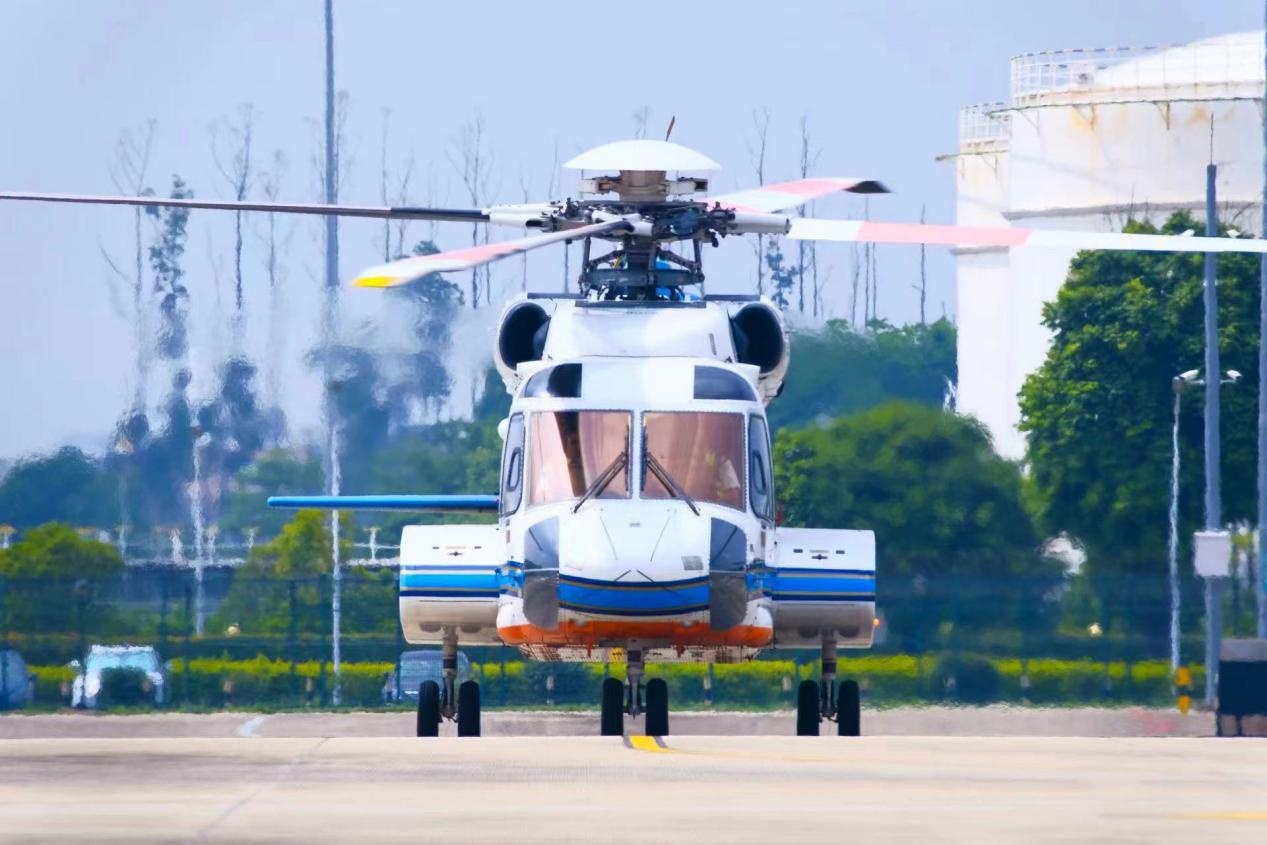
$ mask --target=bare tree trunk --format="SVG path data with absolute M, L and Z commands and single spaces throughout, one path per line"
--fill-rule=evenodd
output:
M 751 164 L 758 186 L 765 185 L 765 164 L 770 116 L 768 107 L 763 106 L 753 111 L 752 117 L 754 136 L 748 143 Z M 764 294 L 765 268 L 765 236 L 758 233 L 755 246 L 756 266 L 756 292 L 759 297 Z
M 857 314 L 858 296 L 858 290 L 861 274 L 860 247 L 855 241 L 850 245 L 851 253 L 851 282 L 850 319 L 851 326 L 858 328 Z
M 926 245 L 921 243 L 920 248 L 920 282 L 918 287 L 919 293 L 919 305 L 920 321 L 921 325 L 926 325 L 926 302 L 927 286 L 926 263 Z M 926 204 L 921 206 L 921 215 L 920 220 L 921 224 L 925 224 L 926 214 Z
M 269 310 L 267 348 L 265 363 L 265 391 L 267 406 L 273 409 L 279 408 L 281 403 L 280 389 L 281 358 L 285 344 L 283 323 L 281 316 L 283 269 L 279 260 L 289 236 L 284 234 L 279 240 L 277 213 L 268 213 L 266 217 L 266 227 L 263 239 L 266 253 L 265 268 L 268 280 L 269 294 Z M 272 167 L 261 174 L 261 192 L 267 202 L 277 202 L 279 198 L 282 176 L 286 168 L 286 157 L 277 149 L 274 153 Z
M 808 178 L 810 172 L 816 163 L 822 150 L 812 150 L 812 136 L 807 115 L 803 114 L 800 121 L 801 138 L 800 155 L 800 175 L 802 179 Z M 799 239 L 798 244 L 797 278 L 798 290 L 798 310 L 803 314 L 805 310 L 805 283 L 807 260 L 811 242 Z M 817 316 L 818 309 L 817 290 L 812 286 L 811 293 L 813 313 Z M 806 213 L 806 205 L 802 204 L 798 209 L 798 215 L 804 217 Z
M 632 112 L 632 117 L 634 125 L 634 139 L 645 139 L 647 136 L 647 126 L 651 111 L 648 105 L 644 105 Z
M 137 207 L 134 212 L 134 274 L 132 278 L 132 321 L 135 329 L 137 383 L 133 401 L 133 412 L 143 412 L 147 405 L 147 385 L 151 368 L 152 354 L 145 298 L 146 287 L 144 273 L 145 252 L 141 233 L 143 209 Z M 120 193 L 139 195 L 152 193 L 145 184 L 156 128 L 156 121 L 151 119 L 144 125 L 139 138 L 125 128 L 116 142 L 115 159 L 110 171 L 111 180 Z M 107 260 L 118 274 L 117 269 L 107 255 Z
M 488 200 L 491 156 L 485 148 L 485 124 L 481 113 L 477 111 L 474 116 L 460 127 L 456 136 L 451 144 L 450 161 L 461 178 L 472 207 L 479 208 Z M 478 308 L 481 278 L 488 279 L 487 267 L 482 268 L 478 266 L 472 269 L 471 284 L 471 308 Z M 472 248 L 480 245 L 481 224 L 477 223 L 472 225 Z M 484 243 L 488 242 L 487 226 L 484 226 Z
M 218 129 L 212 129 L 212 149 L 215 166 L 234 194 L 236 200 L 240 202 L 246 199 L 252 183 L 251 158 L 254 113 L 252 105 L 248 103 L 240 106 L 238 123 L 226 126 L 233 146 L 231 158 L 227 161 L 222 157 L 218 141 Z M 244 291 L 242 269 L 243 235 L 243 212 L 235 211 L 234 274 L 234 311 L 231 334 L 231 356 L 235 357 L 241 354 L 244 341 Z

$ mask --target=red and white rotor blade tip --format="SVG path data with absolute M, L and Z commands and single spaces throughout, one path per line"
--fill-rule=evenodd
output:
M 366 269 L 352 283 L 357 286 L 384 288 L 406 285 L 430 274 L 468 270 L 481 265 L 556 243 L 589 236 L 596 236 L 620 229 L 628 229 L 631 225 L 623 220 L 614 220 L 541 235 L 402 259 Z
M 875 180 L 846 177 L 822 177 L 796 180 L 757 187 L 719 196 L 707 198 L 707 202 L 720 204 L 725 208 L 745 212 L 769 213 L 796 207 L 834 193 L 847 192 L 867 194 L 889 192 L 884 185 Z
M 1163 235 L 1027 229 L 1015 227 L 963 226 L 848 220 L 823 220 L 793 217 L 787 237 L 792 239 L 825 241 L 944 245 L 968 248 L 979 247 L 1050 247 L 1083 250 L 1246 253 L 1267 254 L 1267 241 L 1247 238 L 1210 237 L 1183 235 Z

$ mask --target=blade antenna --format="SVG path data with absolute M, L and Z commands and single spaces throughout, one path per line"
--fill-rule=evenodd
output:
M 665 135 L 665 141 L 668 142 L 675 125 L 675 119 L 676 121 L 675 115 L 671 117 Z

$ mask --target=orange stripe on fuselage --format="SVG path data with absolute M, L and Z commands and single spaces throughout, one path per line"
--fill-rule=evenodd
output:
M 580 622 L 572 620 L 562 620 L 557 629 L 549 630 L 530 625 L 517 625 L 498 628 L 499 634 L 507 645 L 542 645 L 558 647 L 595 647 L 610 643 L 618 644 L 631 639 L 666 642 L 672 646 L 728 646 L 758 648 L 768 645 L 772 638 L 772 628 L 740 625 L 723 631 L 715 631 L 706 623 L 688 625 L 676 622 L 626 621 L 598 621 Z

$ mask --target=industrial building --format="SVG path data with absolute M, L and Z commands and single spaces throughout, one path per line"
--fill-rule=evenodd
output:
M 1009 101 L 962 109 L 957 153 L 950 157 L 957 170 L 957 219 L 960 224 L 1012 225 L 1041 229 L 1118 231 L 1129 218 L 1161 222 L 1176 210 L 1188 210 L 1201 217 L 1205 199 L 1205 166 L 1212 160 L 1219 165 L 1218 192 L 1220 217 L 1247 232 L 1259 232 L 1263 158 L 1264 35 L 1261 31 L 1222 36 L 1181 46 L 1065 50 L 1024 55 L 1011 59 Z M 1026 376 L 1042 365 L 1050 337 L 1041 324 L 1042 303 L 1053 300 L 1066 277 L 1073 250 L 1056 249 L 965 248 L 956 251 L 958 328 L 958 409 L 985 422 L 1001 455 L 1018 459 L 1025 452 L 1017 396 Z

